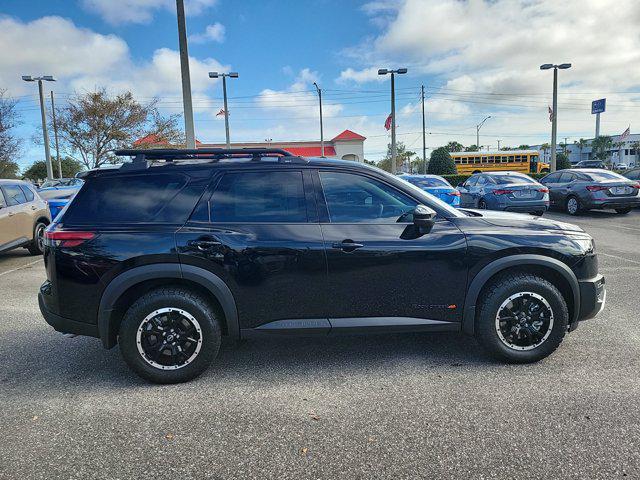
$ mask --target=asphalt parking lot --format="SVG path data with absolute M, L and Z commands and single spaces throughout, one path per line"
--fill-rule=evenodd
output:
M 522 366 L 501 365 L 487 358 L 472 338 L 447 334 L 346 337 L 329 339 L 270 339 L 225 343 L 216 364 L 197 380 L 184 385 L 158 386 L 145 383 L 128 370 L 117 349 L 104 350 L 97 339 L 83 338 L 67 339 L 50 329 L 41 318 L 35 293 L 45 277 L 42 262 L 20 250 L 0 256 L 0 433 L 0 478 L 236 478 L 461 478 L 639 478 L 640 470 L 640 210 L 626 216 L 596 212 L 573 218 L 554 212 L 547 217 L 579 224 L 596 239 L 601 271 L 607 277 L 608 299 L 604 312 L 567 337 L 558 352 L 538 364 Z

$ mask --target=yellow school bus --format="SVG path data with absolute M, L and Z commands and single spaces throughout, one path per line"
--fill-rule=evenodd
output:
M 457 174 L 471 174 L 486 171 L 515 171 L 523 173 L 544 173 L 549 172 L 549 164 L 541 162 L 539 156 L 539 152 L 534 150 L 512 150 L 510 151 L 486 152 L 454 152 L 450 154 L 456 164 Z

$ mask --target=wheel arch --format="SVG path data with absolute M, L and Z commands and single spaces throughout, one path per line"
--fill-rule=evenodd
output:
M 238 314 L 234 298 L 230 290 L 223 280 L 209 271 L 198 267 L 173 263 L 140 266 L 126 271 L 117 276 L 108 284 L 101 297 L 98 313 L 98 330 L 100 338 L 105 348 L 111 348 L 116 345 L 120 323 L 125 311 L 135 300 L 148 291 L 161 286 L 176 285 L 183 286 L 195 291 L 211 301 L 214 307 L 219 310 L 223 317 L 222 331 L 232 337 L 239 338 Z
M 580 302 L 580 291 L 578 281 L 572 270 L 564 263 L 554 258 L 535 254 L 520 254 L 505 257 L 495 260 L 482 268 L 470 283 L 465 300 L 463 315 L 462 331 L 472 336 L 475 332 L 476 307 L 482 291 L 497 275 L 510 271 L 525 271 L 529 273 L 537 274 L 550 281 L 558 288 L 565 298 L 569 309 L 570 323 L 575 323 L 578 317 Z

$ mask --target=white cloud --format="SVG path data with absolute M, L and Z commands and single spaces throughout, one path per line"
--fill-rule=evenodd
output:
M 161 10 L 175 12 L 176 6 L 175 0 L 81 0 L 81 4 L 86 10 L 97 14 L 110 24 L 116 25 L 130 23 L 149 23 L 153 18 L 155 12 Z M 198 15 L 208 8 L 216 4 L 218 0 L 185 0 L 185 8 L 187 15 Z
M 355 82 L 356 83 L 364 83 L 374 81 L 380 82 L 385 80 L 385 76 L 378 75 L 378 69 L 375 67 L 370 67 L 359 70 L 355 70 L 352 68 L 348 68 L 345 70 L 341 71 L 339 78 L 335 80 L 339 83 Z
M 205 32 L 198 34 L 190 35 L 189 40 L 193 43 L 205 43 L 209 41 L 220 43 L 224 42 L 225 36 L 226 31 L 225 26 L 218 22 L 207 26 Z

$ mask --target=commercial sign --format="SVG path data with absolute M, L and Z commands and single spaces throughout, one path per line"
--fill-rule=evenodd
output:
M 592 106 L 591 113 L 594 114 L 605 112 L 606 100 L 606 98 L 602 98 L 604 99 L 600 99 L 592 101 Z

